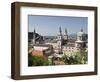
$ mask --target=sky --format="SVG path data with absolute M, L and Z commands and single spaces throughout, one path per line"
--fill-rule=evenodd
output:
M 63 16 L 45 16 L 33 15 L 29 15 L 28 18 L 28 28 L 29 32 L 33 32 L 34 30 L 35 29 L 37 33 L 43 36 L 56 36 L 59 32 L 59 27 L 61 27 L 62 31 L 63 34 L 65 31 L 66 28 L 67 30 L 69 35 L 70 34 L 76 33 L 80 31 L 80 29 L 83 29 L 84 32 L 87 33 L 88 19 L 87 17 L 77 17 Z

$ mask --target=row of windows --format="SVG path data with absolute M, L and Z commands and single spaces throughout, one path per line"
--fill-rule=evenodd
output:
M 65 49 L 68 50 L 66 49 L 71 50 L 76 50 L 76 48 L 72 47 L 67 47 L 63 48 Z M 55 49 L 59 47 L 61 46 L 56 47 L 58 46 L 54 46 Z M 78 48 L 77 50 L 79 50 Z
M 71 52 L 69 51 L 73 52 L 76 50 L 65 50 L 67 51 Z M 78 48 L 77 50 L 79 50 Z

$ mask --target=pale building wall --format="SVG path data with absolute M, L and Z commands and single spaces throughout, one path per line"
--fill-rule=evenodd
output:
M 34 46 L 34 50 L 38 50 L 42 51 L 48 49 L 50 47 L 38 46 Z

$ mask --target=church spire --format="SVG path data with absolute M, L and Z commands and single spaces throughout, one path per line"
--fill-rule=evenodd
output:
M 62 35 L 62 31 L 60 26 L 59 29 L 59 34 Z
M 33 44 L 35 44 L 36 40 L 36 32 L 34 28 L 33 35 Z
M 65 35 L 67 35 L 67 29 L 65 27 Z
M 59 29 L 59 33 L 57 37 L 58 37 L 57 43 L 59 51 L 58 53 L 62 53 L 62 37 L 63 39 L 62 35 L 62 31 L 60 26 Z
M 36 33 L 35 28 L 34 29 L 34 33 Z
M 63 38 L 66 40 L 68 40 L 68 35 L 66 27 L 65 30 Z

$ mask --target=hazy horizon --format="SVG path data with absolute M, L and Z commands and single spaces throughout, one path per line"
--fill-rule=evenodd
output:
M 63 30 L 67 29 L 69 35 L 70 34 L 74 34 L 75 32 L 75 34 L 81 30 L 79 29 L 83 29 L 84 32 L 87 33 L 88 19 L 87 17 L 77 17 L 63 16 L 43 16 L 33 15 L 29 15 L 28 18 L 28 28 L 29 32 L 33 32 L 34 30 L 35 29 L 37 33 L 38 33 L 43 36 L 56 36 L 57 35 L 59 31 L 59 27 L 61 27 L 62 31 L 62 33 L 66 32 Z

